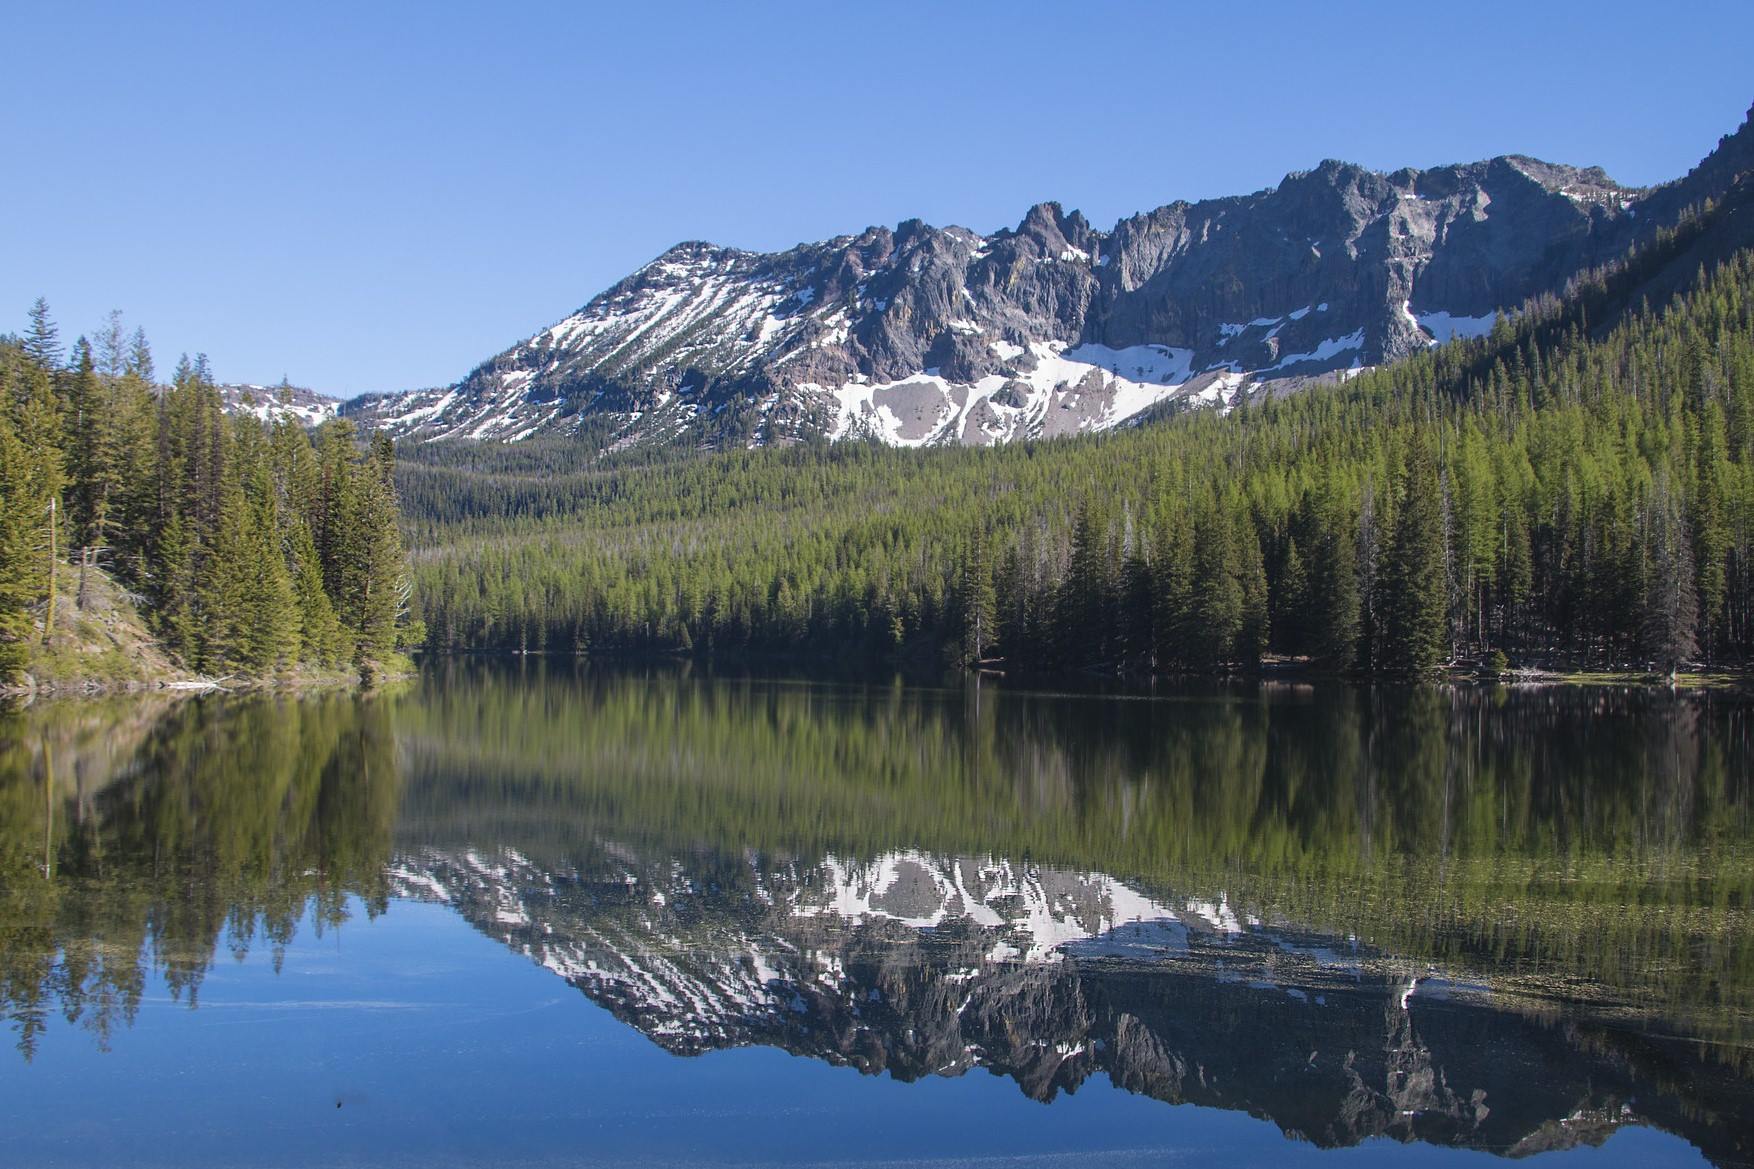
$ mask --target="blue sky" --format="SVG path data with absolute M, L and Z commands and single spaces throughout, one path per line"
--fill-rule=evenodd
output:
M 1754 3 L 1391 3 L 632 4 L 98 4 L 10 5 L 0 110 L 7 160 L 0 194 L 0 331 L 21 329 L 32 298 L 46 295 L 67 336 L 93 329 L 113 306 L 146 329 L 165 370 L 180 351 L 206 350 L 222 380 L 291 380 L 341 394 L 448 383 L 507 344 L 553 321 L 676 241 L 694 238 L 765 250 L 911 217 L 987 230 L 1014 224 L 1032 202 L 1055 198 L 1101 225 L 1165 202 L 1256 190 L 1329 156 L 1394 170 L 1517 152 L 1605 168 L 1623 182 L 1645 184 L 1679 176 L 1740 122 L 1754 99 Z

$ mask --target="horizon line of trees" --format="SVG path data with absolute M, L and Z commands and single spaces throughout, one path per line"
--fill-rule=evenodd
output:
M 350 421 L 333 421 L 313 433 L 285 415 L 272 423 L 245 411 L 228 415 L 205 356 L 180 359 L 168 386 L 156 383 L 151 349 L 141 329 L 127 335 L 116 312 L 92 341 L 82 336 L 65 352 L 46 303 L 38 298 L 23 337 L 0 336 L 0 675 L 16 676 L 59 627 L 57 611 L 86 609 L 94 570 L 105 569 L 139 602 L 151 631 L 192 670 L 264 676 L 303 666 L 324 670 L 352 666 L 368 677 L 389 662 L 403 639 L 420 637 L 408 614 L 412 587 L 400 530 L 392 444 L 380 435 L 363 449 Z
M 1643 254 L 1500 322 L 1488 337 L 1443 346 L 1341 383 L 1093 438 L 926 451 L 825 444 L 591 465 L 556 444 L 482 453 L 443 443 L 409 453 L 401 474 L 431 650 L 689 654 L 725 658 L 779 655 L 839 661 L 998 660 L 1027 671 L 1201 672 L 1256 668 L 1266 654 L 1301 657 L 1335 672 L 1419 675 L 1458 657 L 1538 665 L 1649 667 L 1746 662 L 1754 653 L 1754 256 L 1732 255 L 1660 310 L 1641 305 L 1642 283 L 1699 235 L 1686 229 L 1667 234 Z

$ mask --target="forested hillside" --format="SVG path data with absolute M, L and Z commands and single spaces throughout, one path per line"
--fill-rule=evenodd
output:
M 249 413 L 227 414 L 204 357 L 180 362 L 169 386 L 156 385 L 151 350 L 139 330 L 128 340 L 115 317 L 93 345 L 81 336 L 66 354 L 45 305 L 38 300 L 24 338 L 0 338 L 0 670 L 10 677 L 29 668 L 69 608 L 84 609 L 95 573 L 106 572 L 132 591 L 155 635 L 192 670 L 260 677 L 302 668 L 319 671 L 354 668 L 373 676 L 394 660 L 406 619 L 411 586 L 398 525 L 391 444 L 383 438 L 362 449 L 349 422 L 330 422 L 314 434 L 288 416 L 269 426 Z
M 1567 298 L 1536 301 L 1480 339 L 1457 341 L 1340 383 L 1101 436 L 983 449 L 898 450 L 851 444 L 594 463 L 574 445 L 546 444 L 520 450 L 437 444 L 414 451 L 400 478 L 414 533 L 416 575 L 432 648 L 807 656 L 838 661 L 937 656 L 1036 670 L 1167 671 L 1254 668 L 1266 653 L 1304 656 L 1332 670 L 1419 674 L 1457 656 L 1505 654 L 1513 664 L 1657 667 L 1746 660 L 1754 641 L 1754 262 L 1746 252 L 1697 270 L 1673 302 L 1644 305 L 1646 291 L 1729 219 L 1710 204 L 1621 264 L 1580 281 Z

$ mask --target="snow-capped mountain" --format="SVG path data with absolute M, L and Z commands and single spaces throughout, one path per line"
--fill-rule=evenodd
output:
M 1601 1141 L 1623 1124 L 1654 1123 L 1682 1133 L 1730 1163 L 1746 1152 L 1736 1135 L 1705 1118 L 1734 1097 L 1735 1077 L 1699 1058 L 1683 1077 L 1665 1062 L 1689 1047 L 1640 1034 L 1634 1043 L 1581 1017 L 1555 1028 L 1547 1005 L 1523 1013 L 1488 986 L 1466 984 L 1358 944 L 1240 915 L 1226 898 L 1156 895 L 1110 877 L 1001 860 L 896 851 L 860 862 L 831 856 L 812 862 L 702 853 L 676 857 L 605 843 L 588 863 L 543 866 L 509 847 L 488 853 L 425 847 L 403 853 L 390 873 L 395 894 L 448 904 L 485 933 L 547 968 L 678 1056 L 755 1043 L 904 1080 L 990 1070 L 1044 1101 L 1101 1073 L 1123 1088 L 1167 1101 L 1246 1110 L 1320 1146 L 1349 1145 L 1375 1136 L 1520 1153 Z
M 341 400 L 307 388 L 287 385 L 267 386 L 240 383 L 219 385 L 223 408 L 229 413 L 247 413 L 268 422 L 276 422 L 282 418 L 290 418 L 308 427 L 315 427 L 338 416 Z
M 1101 231 L 1052 202 L 1033 206 L 1016 228 L 987 234 L 911 221 L 765 255 L 695 241 L 675 247 L 556 324 L 535 333 L 449 387 L 362 399 L 347 408 L 359 421 L 401 437 L 512 440 L 584 429 L 610 447 L 677 440 L 720 445 L 868 436 L 896 445 L 993 442 L 1106 429 L 1170 407 L 1228 405 L 1249 385 L 1361 368 L 1450 339 L 1489 331 L 1497 315 L 1623 254 L 1699 199 L 1741 179 L 1752 149 L 1746 125 L 1688 178 L 1647 192 L 1620 187 L 1600 170 L 1555 165 L 1516 155 L 1470 164 L 1384 174 L 1332 160 L 1253 195 L 1168 205 Z

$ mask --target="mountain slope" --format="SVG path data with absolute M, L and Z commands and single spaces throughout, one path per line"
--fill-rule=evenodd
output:
M 223 384 L 218 386 L 223 408 L 229 414 L 247 413 L 271 425 L 284 417 L 289 417 L 312 428 L 338 416 L 341 400 L 307 388 L 288 385 L 268 386 L 253 384 Z
M 1686 178 L 1646 193 L 1621 187 L 1602 173 L 1512 155 L 1474 164 L 1383 174 L 1331 160 L 1254 195 L 1168 205 L 1101 231 L 1051 202 L 1033 207 L 1016 228 L 989 235 L 909 221 L 767 256 L 695 241 L 672 249 L 566 318 L 484 363 L 454 387 L 364 399 L 348 408 L 363 423 L 402 437 L 516 440 L 607 423 L 610 447 L 678 440 L 726 445 L 869 436 L 894 445 L 994 442 L 1110 428 L 1166 404 L 1227 405 L 1246 384 L 1371 366 L 1437 342 L 1488 330 L 1496 315 L 1619 257 L 1704 199 L 1721 197 L 1749 170 L 1754 138 L 1746 124 Z

